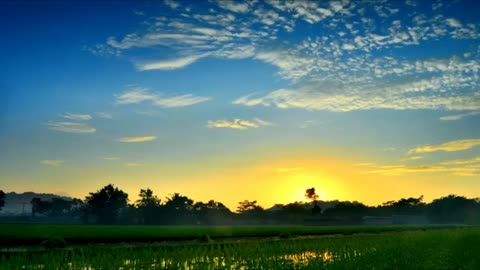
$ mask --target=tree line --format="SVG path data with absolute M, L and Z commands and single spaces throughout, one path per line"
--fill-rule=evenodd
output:
M 196 202 L 190 198 L 179 193 L 172 194 L 163 200 L 156 196 L 151 189 L 140 189 L 138 201 L 130 203 L 127 193 L 110 183 L 97 191 L 89 193 L 84 200 L 76 199 L 69 200 L 61 198 L 54 198 L 50 200 L 43 200 L 35 197 L 31 201 L 32 210 L 31 214 L 32 218 L 41 217 L 62 217 L 88 224 L 114 224 L 177 225 L 199 224 L 206 225 L 265 224 L 323 224 L 327 225 L 344 224 L 364 224 L 368 222 L 414 223 L 419 222 L 437 223 L 480 224 L 480 199 L 470 199 L 463 196 L 451 195 L 436 199 L 429 203 L 425 203 L 422 196 L 415 198 L 403 198 L 397 201 L 389 201 L 377 206 L 368 206 L 360 202 L 340 201 L 320 201 L 314 187 L 306 189 L 305 196 L 310 202 L 295 202 L 287 204 L 278 204 L 271 208 L 266 210 L 254 201 L 246 200 L 239 202 L 236 211 L 232 211 L 222 203 L 214 200 L 206 202 Z M 0 211 L 5 203 L 5 193 L 0 190 Z

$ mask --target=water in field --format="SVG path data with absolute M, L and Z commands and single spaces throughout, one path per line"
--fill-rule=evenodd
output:
M 236 269 L 240 270 L 257 269 L 257 266 L 262 264 L 262 262 L 269 261 L 275 262 L 284 265 L 295 265 L 299 266 L 304 265 L 308 265 L 309 261 L 314 260 L 319 260 L 328 263 L 333 262 L 334 258 L 333 254 L 329 252 L 318 253 L 310 251 L 306 252 L 291 254 L 287 254 L 275 257 L 262 258 L 258 261 L 254 260 L 237 259 L 234 257 L 229 258 L 223 257 L 209 257 L 195 258 L 181 262 L 171 259 L 155 259 L 151 261 L 145 261 L 137 259 L 125 259 L 121 265 L 117 267 L 113 267 L 114 263 L 107 269 L 129 270 L 140 269 L 182 269 L 186 270 L 201 269 Z M 80 270 L 93 270 L 106 269 L 101 266 L 90 265 L 86 266 L 79 263 L 69 262 L 59 268 L 61 269 Z M 45 264 L 29 265 L 22 265 L 22 269 L 49 269 Z
M 125 245 L 98 245 L 65 249 L 56 249 L 33 252 L 18 252 L 7 255 L 0 253 L 0 270 L 17 269 L 50 269 L 91 270 L 120 269 L 124 270 L 157 269 L 225 269 L 238 270 L 261 269 L 467 269 L 476 270 L 480 269 L 480 258 L 477 253 L 480 248 L 480 229 L 387 234 L 381 235 L 358 235 L 354 236 L 311 239 L 261 240 L 250 240 L 234 242 L 192 243 Z
M 213 257 L 206 257 L 196 258 L 182 262 L 178 262 L 175 264 L 173 260 L 163 259 L 159 261 L 155 260 L 151 263 L 147 263 L 129 259 L 124 261 L 123 265 L 119 269 L 123 270 L 140 268 L 141 269 L 168 269 L 172 268 L 189 270 L 194 269 L 237 269 L 241 270 L 256 269 L 255 266 L 260 265 L 267 261 L 276 262 L 282 262 L 286 265 L 307 265 L 312 260 L 321 261 L 325 263 L 332 263 L 334 259 L 332 252 L 320 252 L 320 253 L 309 251 L 305 252 L 288 254 L 273 257 L 259 258 L 256 260 L 231 257 L 230 258 L 217 256 Z

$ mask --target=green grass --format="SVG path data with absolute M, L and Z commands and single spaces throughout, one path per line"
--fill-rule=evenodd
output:
M 17 245 L 34 245 L 51 238 L 63 238 L 69 243 L 96 243 L 157 241 L 172 240 L 188 240 L 195 239 L 202 235 L 207 235 L 214 239 L 221 238 L 260 237 L 268 237 L 284 235 L 294 236 L 299 235 L 319 235 L 342 234 L 346 235 L 360 233 L 375 233 L 420 230 L 445 229 L 452 228 L 461 228 L 465 226 L 453 225 L 397 226 L 337 226 L 333 227 L 315 226 L 107 226 L 85 225 L 43 225 L 21 224 L 4 224 L 0 226 L 0 246 Z
M 407 269 L 480 269 L 480 258 L 477 253 L 480 248 L 480 228 L 465 228 L 460 230 L 436 230 L 401 232 L 384 234 L 364 234 L 336 237 L 277 239 L 262 239 L 235 241 L 224 241 L 209 243 L 195 243 L 187 242 L 129 245 L 115 244 L 86 246 L 63 249 L 55 249 L 32 252 L 20 252 L 0 255 L 0 270 L 19 269 L 184 269 Z

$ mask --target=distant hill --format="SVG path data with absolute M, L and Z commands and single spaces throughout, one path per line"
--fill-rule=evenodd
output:
M 54 198 L 60 198 L 68 200 L 72 200 L 71 197 L 62 196 L 54 194 L 40 193 L 28 192 L 20 193 L 10 192 L 6 194 L 5 205 L 0 212 L 0 215 L 22 215 L 20 214 L 31 215 L 31 206 L 30 201 L 35 197 L 39 198 L 43 200 L 50 200 Z

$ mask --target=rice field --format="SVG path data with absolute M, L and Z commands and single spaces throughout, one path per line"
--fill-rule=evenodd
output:
M 15 252 L 1 252 L 0 269 L 125 269 L 300 269 L 480 269 L 480 228 L 462 228 L 464 229 L 410 231 L 375 234 L 366 234 L 292 237 L 285 239 L 279 237 L 251 239 L 169 242 L 160 243 L 116 244 L 73 245 L 66 248 L 50 249 L 26 249 Z
M 111 226 L 93 225 L 66 225 L 24 224 L 0 224 L 0 246 L 23 245 L 36 245 L 50 238 L 63 238 L 70 244 L 138 242 L 193 240 L 203 235 L 207 235 L 216 239 L 222 238 L 273 237 L 281 235 L 288 236 L 315 235 L 331 235 L 336 234 L 347 235 L 361 233 L 378 233 L 423 230 L 450 229 L 467 227 L 463 225 L 428 225 L 368 226 L 123 226 L 115 225 Z

